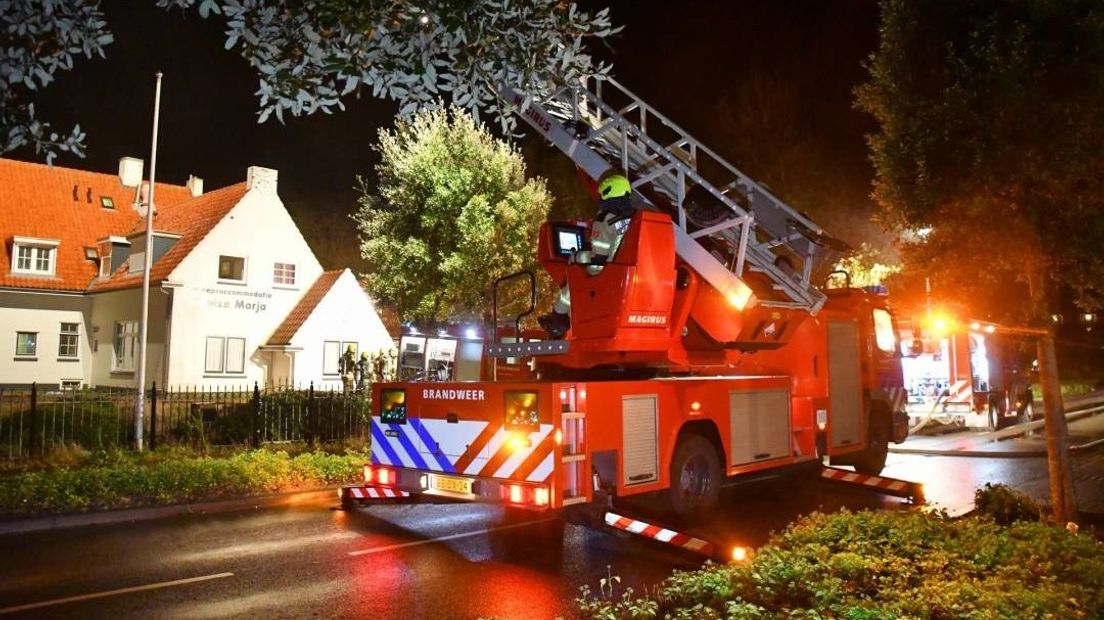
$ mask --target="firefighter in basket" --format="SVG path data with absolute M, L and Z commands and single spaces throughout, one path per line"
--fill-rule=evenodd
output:
M 635 209 L 632 200 L 632 190 L 629 180 L 621 174 L 613 174 L 603 179 L 598 186 L 599 208 L 591 229 L 591 249 L 577 251 L 568 258 L 570 263 L 585 265 L 589 275 L 596 275 L 601 272 L 603 267 L 616 253 L 626 233 Z M 565 281 L 552 312 L 539 317 L 538 322 L 553 339 L 562 339 L 570 327 L 570 290 Z

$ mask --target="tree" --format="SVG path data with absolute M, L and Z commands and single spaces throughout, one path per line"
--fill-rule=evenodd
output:
M 490 293 L 495 279 L 534 266 L 537 233 L 553 202 L 542 179 L 526 179 L 526 167 L 519 151 L 504 140 L 494 138 L 487 129 L 456 106 L 446 109 L 422 110 L 409 120 L 399 120 L 394 130 L 381 130 L 376 148 L 380 154 L 378 194 L 373 192 L 360 179 L 360 208 L 354 216 L 360 234 L 362 255 L 375 269 L 364 276 L 374 298 L 395 307 L 404 319 L 438 322 L 460 317 L 483 318 L 490 315 Z
M 557 0 L 376 0 L 368 2 L 345 0 L 155 0 L 160 7 L 196 10 L 203 17 L 222 16 L 226 25 L 226 49 L 236 48 L 258 75 L 258 121 L 343 109 L 344 101 L 370 88 L 372 96 L 397 101 L 404 117 L 445 97 L 478 116 L 481 112 L 498 118 L 506 129 L 513 127 L 513 117 L 496 96 L 503 85 L 512 85 L 534 95 L 545 95 L 560 82 L 607 71 L 608 67 L 594 62 L 584 46 L 588 39 L 602 39 L 616 32 L 605 9 L 596 12 L 580 11 L 574 3 Z M 0 154 L 31 142 L 51 160 L 59 149 L 83 153 L 84 136 L 76 126 L 68 136 L 61 136 L 35 117 L 33 104 L 26 102 L 27 93 L 48 86 L 57 71 L 72 69 L 74 56 L 101 54 L 112 39 L 97 0 L 10 0 L 0 5 Z
M 49 85 L 57 72 L 71 69 L 77 56 L 104 55 L 104 48 L 113 41 L 95 0 L 10 0 L 0 3 L 0 154 L 31 144 L 51 162 L 59 151 L 70 151 L 83 157 L 84 135 L 79 126 L 73 127 L 67 135 L 58 134 L 49 123 L 38 118 L 33 103 L 27 100 L 31 94 Z
M 1099 306 L 1104 300 L 1104 185 L 1104 124 L 1104 4 L 1097 0 L 982 0 L 973 2 L 882 0 L 881 43 L 868 62 L 869 80 L 857 90 L 857 106 L 875 116 L 881 130 L 868 139 L 876 174 L 874 196 L 886 221 L 898 228 L 931 229 L 923 239 L 902 248 L 907 269 L 925 269 L 935 282 L 967 299 L 1000 299 L 990 314 L 1043 327 L 1063 290 L 1071 292 L 1082 307 Z M 1053 336 L 1040 336 L 1037 347 L 1045 403 L 1052 504 L 1056 520 L 1069 519 L 1075 512 Z

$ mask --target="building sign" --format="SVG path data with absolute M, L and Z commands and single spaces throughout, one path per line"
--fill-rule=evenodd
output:
M 201 288 L 201 292 L 205 295 L 208 308 L 228 309 L 246 312 L 259 313 L 267 311 L 267 303 L 272 297 L 271 292 L 220 288 Z

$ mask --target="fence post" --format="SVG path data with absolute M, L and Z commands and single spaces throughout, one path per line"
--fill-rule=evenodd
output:
M 29 415 L 30 421 L 30 450 L 32 457 L 39 445 L 39 435 L 37 431 L 37 383 L 32 381 L 30 399 L 30 411 Z
M 150 394 L 151 403 L 150 410 L 150 428 L 148 440 L 148 446 L 150 451 L 155 450 L 157 446 L 157 385 L 154 380 L 151 385 Z
M 307 421 L 306 428 L 307 434 L 306 441 L 308 444 L 313 443 L 315 432 L 315 426 L 316 422 L 315 417 L 315 406 L 313 381 L 311 381 L 308 389 L 307 412 Z
M 252 447 L 256 447 L 260 444 L 261 434 L 258 426 L 258 422 L 260 415 L 260 393 L 258 384 L 255 380 L 252 399 L 252 409 L 251 432 L 250 442 Z

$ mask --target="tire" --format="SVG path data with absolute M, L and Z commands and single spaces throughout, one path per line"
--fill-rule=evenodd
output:
M 722 480 L 722 470 L 720 461 L 713 444 L 699 434 L 689 434 L 680 439 L 671 462 L 670 471 L 670 486 L 666 494 L 668 508 L 675 514 L 683 518 L 693 518 L 713 508 L 718 504 L 720 484 Z
M 890 414 L 882 407 L 874 407 L 871 411 L 871 417 L 867 449 L 855 460 L 854 465 L 857 472 L 870 475 L 879 475 L 884 468 L 888 454 L 888 447 L 892 433 Z

